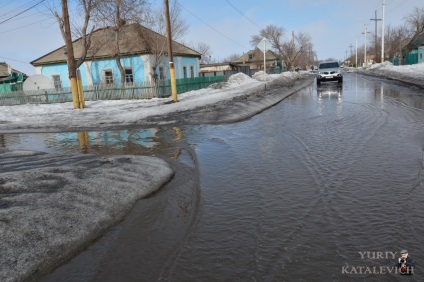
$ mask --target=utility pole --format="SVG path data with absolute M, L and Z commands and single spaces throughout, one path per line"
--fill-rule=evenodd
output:
M 375 10 L 375 18 L 373 18 L 369 20 L 375 21 L 375 59 L 377 60 L 378 55 L 377 46 L 377 22 L 382 20 L 380 19 L 378 19 L 377 16 L 377 10 Z
M 348 47 L 350 48 L 350 61 L 352 59 L 353 55 L 352 49 L 353 47 L 351 43 Z
M 382 44 L 381 59 L 381 63 L 383 63 L 385 58 L 384 51 L 384 40 L 385 36 L 384 23 L 385 7 L 385 0 L 382 0 Z
M 165 13 L 166 23 L 167 38 L 168 48 L 168 53 L 170 72 L 171 87 L 172 93 L 172 98 L 174 102 L 178 102 L 177 92 L 176 87 L 175 73 L 175 69 L 173 61 L 172 42 L 171 29 L 170 20 L 169 9 L 169 5 L 168 0 L 164 0 Z
M 68 8 L 67 4 L 67 0 L 61 0 L 63 18 L 66 49 L 67 54 L 68 68 L 68 73 L 71 84 L 72 97 L 73 101 L 74 109 L 82 108 L 80 102 L 78 90 L 78 86 L 76 68 L 72 41 L 70 27 Z
M 364 42 L 365 40 L 364 47 L 364 67 L 368 66 L 367 65 L 367 33 L 370 33 L 367 30 L 367 26 L 365 23 L 364 27 L 365 25 L 365 31 L 361 34 L 364 34 Z
M 355 40 L 356 44 L 355 49 L 355 67 L 358 68 L 358 47 L 357 36 L 355 36 Z

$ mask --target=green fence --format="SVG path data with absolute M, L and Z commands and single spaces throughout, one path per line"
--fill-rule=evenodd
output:
M 418 62 L 418 53 L 416 52 L 412 52 L 408 53 L 405 57 L 405 61 L 404 64 L 407 65 L 417 64 Z
M 149 82 L 138 84 L 122 86 L 98 85 L 83 87 L 84 91 L 84 96 L 86 101 L 105 100 L 128 100 L 137 99 L 162 98 L 171 96 L 171 85 L 170 80 L 159 80 L 157 84 Z M 70 88 L 64 88 L 59 90 L 55 89 L 28 91 L 15 91 L 0 93 L 0 105 L 38 104 L 55 103 L 72 102 L 72 94 Z M 223 76 L 215 77 L 203 77 L 179 79 L 176 80 L 178 94 L 194 90 L 205 88 L 214 83 L 223 82 L 226 78 Z

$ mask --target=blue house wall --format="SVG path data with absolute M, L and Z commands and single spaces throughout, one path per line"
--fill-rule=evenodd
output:
M 68 78 L 68 68 L 67 64 L 54 64 L 47 66 L 43 66 L 41 70 L 41 74 L 47 77 L 53 82 L 52 75 L 60 75 L 62 83 L 62 87 L 70 87 L 70 82 Z
M 112 70 L 114 84 L 121 84 L 121 78 L 119 70 L 115 60 L 113 59 L 103 59 L 101 60 L 89 61 L 81 65 L 78 69 L 80 71 L 83 87 L 91 84 L 95 85 L 102 84 L 104 78 L 103 76 L 104 70 Z M 150 79 L 149 71 L 142 56 L 131 56 L 129 57 L 121 58 L 121 63 L 124 68 L 132 68 L 133 74 L 133 79 L 135 84 L 143 82 Z M 183 68 L 186 67 L 187 73 L 187 77 L 191 77 L 191 67 L 193 67 L 194 77 L 198 77 L 199 69 L 200 67 L 198 58 L 194 57 L 189 57 L 175 56 L 174 61 L 176 73 L 176 78 L 184 78 Z M 68 78 L 68 68 L 66 64 L 54 64 L 50 65 L 44 65 L 41 69 L 41 74 L 48 77 L 53 83 L 52 75 L 60 75 L 62 83 L 62 87 L 70 87 L 70 82 Z M 169 65 L 167 57 L 165 57 L 164 63 L 159 65 L 166 68 L 166 77 L 170 79 Z M 87 65 L 90 65 L 91 79 L 88 79 L 87 72 Z M 156 71 L 159 77 L 159 67 L 157 67 Z
M 418 50 L 418 63 L 423 63 L 424 61 L 424 47 L 419 47 Z
M 197 63 L 197 59 L 192 57 L 181 57 L 181 72 L 184 66 L 187 67 L 187 77 L 190 78 L 191 76 L 191 72 L 190 67 L 193 66 L 194 77 L 197 77 L 200 70 L 199 69 L 199 64 Z M 184 78 L 184 73 L 181 73 L 180 78 Z
M 94 85 L 101 84 L 103 81 L 103 70 L 108 69 L 112 70 L 114 80 L 115 84 L 121 84 L 121 79 L 120 72 L 115 60 L 113 59 L 106 59 L 102 60 L 98 60 L 91 63 L 91 70 L 93 82 Z M 131 57 L 121 58 L 121 63 L 124 68 L 132 68 L 133 74 L 134 83 L 138 83 L 146 81 L 145 67 L 143 59 L 139 56 L 133 56 Z

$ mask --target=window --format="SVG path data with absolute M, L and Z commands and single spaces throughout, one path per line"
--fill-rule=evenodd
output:
M 126 85 L 131 85 L 129 86 L 133 85 L 134 80 L 133 79 L 133 69 L 131 68 L 126 68 L 125 71 L 125 81 Z
M 183 70 L 184 78 L 187 78 L 187 67 L 185 66 L 184 65 Z
M 62 83 L 60 77 L 60 75 L 52 75 L 52 78 L 54 83 L 54 87 L 56 91 L 62 90 Z
M 253 58 L 253 54 L 249 54 L 249 60 L 252 60 Z
M 103 71 L 104 73 L 104 84 L 111 85 L 109 84 L 114 84 L 113 75 L 113 74 L 112 70 L 105 70 Z
M 190 67 L 191 78 L 194 78 L 194 68 L 195 67 L 191 66 Z
M 165 71 L 164 67 L 162 66 L 160 66 L 159 69 L 159 79 L 164 79 L 166 78 Z

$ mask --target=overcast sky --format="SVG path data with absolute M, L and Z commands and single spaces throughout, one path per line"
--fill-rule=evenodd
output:
M 213 58 L 221 60 L 233 54 L 242 54 L 252 49 L 249 42 L 252 35 L 258 34 L 260 29 L 272 24 L 286 29 L 286 38 L 291 37 L 291 32 L 306 32 L 311 35 L 314 48 L 320 60 L 329 58 L 344 59 L 346 52 L 350 53 L 350 43 L 355 50 L 355 37 L 357 36 L 358 46 L 363 45 L 364 41 L 364 24 L 368 24 L 369 31 L 374 32 L 375 24 L 369 19 L 374 18 L 376 9 L 379 19 L 382 14 L 382 0 L 227 0 L 202 1 L 196 0 L 179 0 L 182 8 L 182 15 L 190 27 L 188 34 L 183 38 L 184 42 L 196 45 L 200 42 L 207 43 L 211 48 Z M 0 61 L 5 61 L 14 68 L 30 75 L 35 73 L 35 69 L 28 63 L 64 45 L 57 23 L 46 5 L 49 0 L 22 0 L 18 1 L 0 0 Z M 394 26 L 402 23 L 404 17 L 410 13 L 414 7 L 424 7 L 424 0 L 386 0 L 385 24 Z M 77 11 L 71 9 L 71 17 L 76 15 Z M 381 31 L 381 20 L 377 25 Z M 156 0 L 157 3 L 163 3 L 163 0 Z

